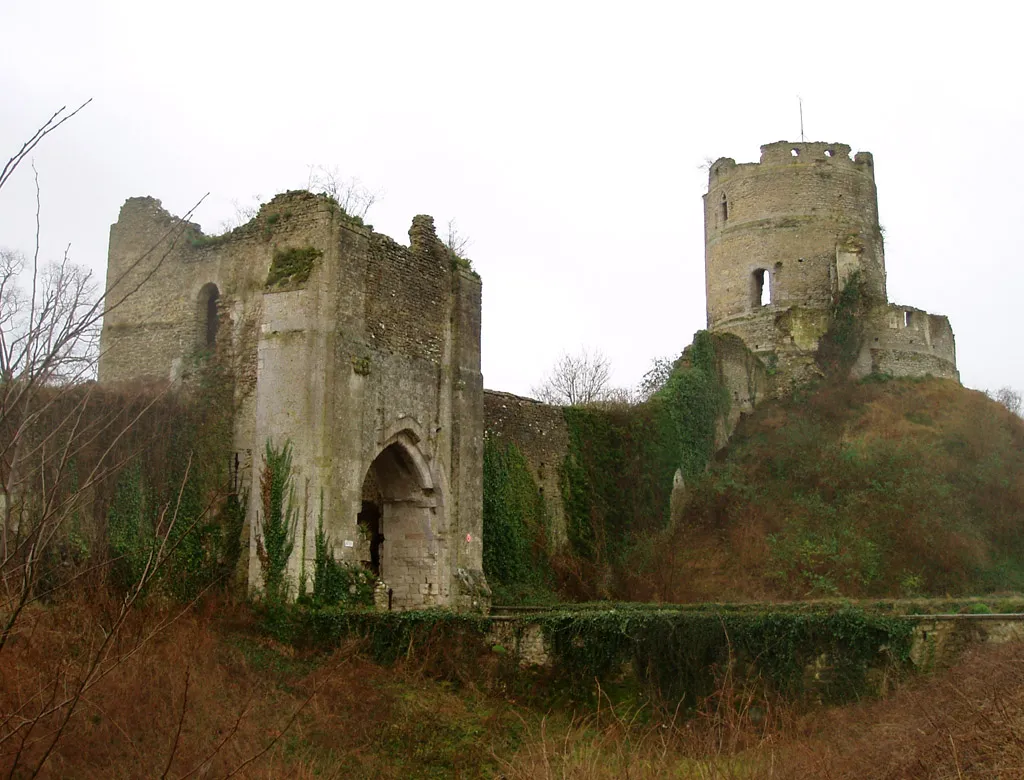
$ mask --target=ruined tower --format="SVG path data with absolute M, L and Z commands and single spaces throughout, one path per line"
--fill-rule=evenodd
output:
M 879 223 L 873 156 L 861 151 L 851 158 L 849 145 L 836 143 L 778 142 L 762 146 L 759 163 L 738 164 L 731 158 L 718 159 L 710 168 L 708 191 L 704 197 L 707 318 L 709 330 L 737 335 L 786 382 L 807 380 L 819 372 L 815 360 L 822 336 L 828 331 L 833 304 L 851 279 L 858 279 L 862 296 L 863 344 L 851 373 L 856 377 L 875 372 L 896 375 L 931 375 L 957 378 L 953 333 L 947 319 L 909 307 L 888 304 L 883 236 Z
M 223 236 L 211 237 L 172 216 L 153 198 L 129 198 L 111 229 L 99 379 L 103 382 L 179 382 L 211 360 L 224 368 L 234 385 L 233 462 L 236 481 L 257 486 L 264 447 L 292 444 L 293 482 L 301 525 L 288 570 L 294 585 L 311 570 L 319 512 L 339 560 L 374 569 L 390 592 L 389 605 L 397 609 L 428 606 L 479 607 L 488 594 L 482 571 L 482 377 L 480 371 L 480 279 L 437 238 L 431 217 L 414 217 L 406 247 L 347 216 L 331 198 L 290 191 L 263 205 L 254 220 Z M 250 585 L 258 587 L 259 490 L 249 489 Z

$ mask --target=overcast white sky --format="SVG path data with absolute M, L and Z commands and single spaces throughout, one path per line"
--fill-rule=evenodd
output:
M 34 157 L 43 189 L 43 254 L 53 259 L 70 241 L 74 258 L 104 273 L 108 228 L 129 196 L 152 195 L 178 215 L 209 191 L 195 219 L 211 233 L 233 212 L 232 202 L 304 186 L 309 164 L 328 164 L 384 193 L 367 220 L 404 244 L 413 214 L 431 213 L 440 225 L 456 217 L 484 283 L 483 368 L 487 387 L 527 394 L 563 349 L 598 348 L 612 359 L 617 385 L 635 384 L 655 357 L 677 355 L 705 321 L 702 210 L 706 157 L 756 161 L 761 143 L 800 138 L 796 96 L 803 95 L 807 140 L 837 141 L 874 153 L 891 299 L 951 317 L 963 383 L 974 388 L 1024 387 L 1024 265 L 1019 237 L 1024 201 L 1024 57 L 1019 36 L 1024 15 L 1017 3 L 786 3 L 522 2 L 512 3 L 233 1 L 0 0 L 0 155 L 5 161 L 55 108 L 94 97 L 92 105 L 38 148 Z M 0 246 L 30 250 L 34 230 L 31 170 L 27 166 L 0 196 Z

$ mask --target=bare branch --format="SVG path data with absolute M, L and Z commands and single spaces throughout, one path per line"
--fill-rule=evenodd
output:
M 472 242 L 469 236 L 461 234 L 458 229 L 455 219 L 450 219 L 447 225 L 447 231 L 444 240 L 446 247 L 457 257 L 461 259 L 467 259 L 467 251 L 469 246 Z
M 61 107 L 48 119 L 4 166 L 0 173 L 0 190 L 6 184 L 17 168 L 32 151 L 44 138 L 76 115 L 92 101 L 91 97 L 69 114 L 65 114 L 66 106 Z
M 1024 404 L 1022 404 L 1022 394 L 1009 386 L 1005 386 L 995 391 L 986 391 L 986 395 L 1004 406 L 1013 414 L 1019 416 L 1024 416 Z
M 333 199 L 345 213 L 352 217 L 363 219 L 381 195 L 381 191 L 372 191 L 365 187 L 358 179 L 353 177 L 347 178 L 342 177 L 337 166 L 331 168 L 321 165 L 310 165 L 306 188 L 311 192 L 325 195 Z

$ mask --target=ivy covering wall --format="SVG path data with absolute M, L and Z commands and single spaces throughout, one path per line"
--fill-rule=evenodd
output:
M 567 407 L 564 411 L 569 431 L 570 448 L 562 466 L 561 479 L 569 542 L 573 553 L 595 563 L 622 564 L 636 536 L 661 530 L 667 525 L 674 479 L 677 469 L 688 483 L 703 471 L 714 453 L 718 420 L 728 412 L 728 396 L 719 377 L 712 334 L 702 331 L 695 335 L 693 344 L 677 362 L 665 385 L 646 402 L 635 406 L 607 407 L 599 406 Z
M 502 442 L 487 438 L 484 446 L 483 483 L 483 526 L 484 542 L 483 561 L 484 571 L 497 603 L 512 603 L 544 596 L 551 582 L 548 554 L 549 522 L 542 495 L 530 472 L 526 459 L 515 444 Z
M 597 404 L 562 408 L 567 444 L 565 452 L 554 455 L 567 543 L 553 550 L 550 514 L 533 469 L 542 469 L 553 453 L 543 448 L 528 459 L 514 441 L 518 428 L 511 426 L 485 440 L 483 490 L 484 569 L 497 604 L 550 600 L 553 581 L 558 583 L 561 598 L 592 598 L 612 595 L 615 572 L 630 566 L 631 554 L 668 525 L 673 488 L 678 471 L 688 485 L 703 473 L 713 455 L 720 422 L 728 413 L 728 395 L 720 378 L 714 335 L 701 331 L 674 366 L 666 382 L 648 401 L 638 404 Z M 541 416 L 524 424 L 535 437 L 545 424 Z

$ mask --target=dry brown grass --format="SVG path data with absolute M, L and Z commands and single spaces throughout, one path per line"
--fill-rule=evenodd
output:
M 831 780 L 877 779 L 1024 778 L 1024 645 L 1015 643 L 977 648 L 967 653 L 957 664 L 934 678 L 921 679 L 885 700 L 872 701 L 806 716 L 784 749 L 778 778 L 816 777 Z
M 211 602 L 202 609 L 181 612 L 151 604 L 131 617 L 111 655 L 121 662 L 85 694 L 39 777 L 138 777 L 360 777 L 653 778 L 670 777 L 733 780 L 744 778 L 1014 778 L 1024 776 L 1024 644 L 979 647 L 936 677 L 917 679 L 886 699 L 800 714 L 783 702 L 766 699 L 756 681 L 743 683 L 726 674 L 715 693 L 689 713 L 623 712 L 603 698 L 600 710 L 577 717 L 518 708 L 495 692 L 478 691 L 467 668 L 464 683 L 456 687 L 424 677 L 415 658 L 407 667 L 382 668 L 361 657 L 359 644 L 349 644 L 329 656 L 307 656 L 264 638 L 246 608 Z M 0 659 L 0 774 L 8 776 L 17 755 L 18 777 L 28 777 L 46 749 L 60 712 L 44 717 L 27 733 L 18 725 L 79 681 L 109 606 L 94 599 L 50 609 L 32 608 Z M 159 627 L 145 645 L 138 642 Z
M 314 672 L 293 691 L 279 689 L 262 674 L 255 674 L 244 652 L 225 643 L 209 621 L 192 613 L 151 607 L 133 614 L 99 669 L 108 671 L 84 693 L 45 766 L 43 776 L 111 777 L 222 776 L 266 747 L 332 668 Z M 80 602 L 53 609 L 32 609 L 19 623 L 19 633 L 0 659 L 0 707 L 4 720 L 2 771 L 9 772 L 15 765 L 29 770 L 39 764 L 70 704 L 61 705 L 35 722 L 30 722 L 75 689 L 89 672 L 94 649 L 102 639 L 105 606 Z
M 952 668 L 933 678 L 921 678 L 888 698 L 827 710 L 816 709 L 797 718 L 785 705 L 770 706 L 753 695 L 751 686 L 738 688 L 727 681 L 718 692 L 703 703 L 693 719 L 639 724 L 611 710 L 571 720 L 549 718 L 529 730 L 528 740 L 505 765 L 506 776 L 518 780 L 537 778 L 693 778 L 703 780 L 807 780 L 940 780 L 1024 777 L 1024 644 L 978 647 Z
M 766 403 L 742 423 L 729 446 L 696 484 L 684 516 L 648 560 L 635 562 L 636 581 L 651 585 L 636 594 L 663 601 L 768 600 L 831 596 L 969 595 L 1024 588 L 1024 539 L 1019 530 L 1024 522 L 1024 422 L 988 397 L 947 380 L 826 385 L 799 397 Z
M 200 611 L 150 604 L 132 613 L 103 667 L 110 670 L 84 694 L 38 776 L 87 778 L 340 777 L 482 777 L 495 762 L 493 750 L 514 739 L 520 728 L 512 705 L 467 686 L 457 689 L 422 675 L 415 660 L 404 666 L 383 668 L 362 657 L 360 644 L 352 641 L 330 655 L 304 654 L 265 638 L 247 607 L 210 601 Z M 49 747 L 68 705 L 50 710 L 87 675 L 91 652 L 103 635 L 102 626 L 117 606 L 95 598 L 54 608 L 31 608 L 21 619 L 18 632 L 0 657 L 0 776 L 30 777 Z
M 527 738 L 519 750 L 503 763 L 504 775 L 512 780 L 634 778 L 638 780 L 671 777 L 723 780 L 771 776 L 777 759 L 777 742 L 794 721 L 793 709 L 779 700 L 766 699 L 757 680 L 738 681 L 728 669 L 713 694 L 699 701 L 693 713 L 667 713 L 640 709 L 626 713 L 598 692 L 601 705 L 596 712 L 573 718 L 546 717 L 527 729 Z

